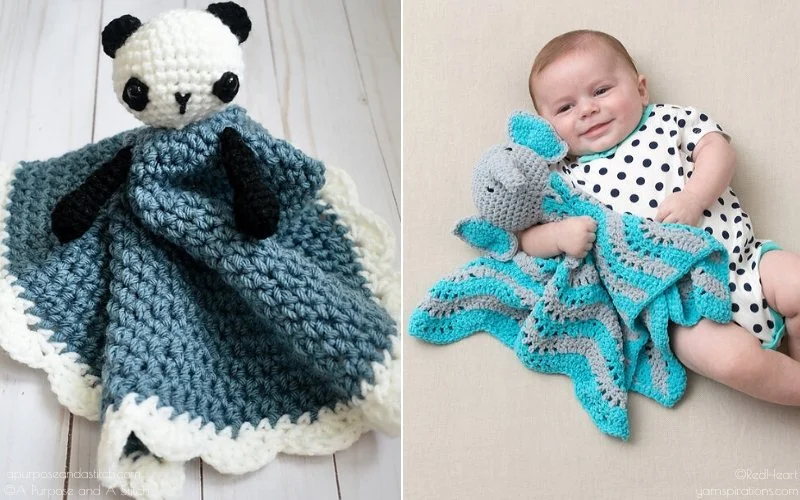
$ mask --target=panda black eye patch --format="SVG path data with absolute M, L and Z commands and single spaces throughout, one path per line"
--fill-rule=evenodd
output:
M 131 77 L 126 83 L 122 93 L 123 101 L 132 109 L 136 111 L 143 111 L 149 102 L 148 95 L 149 87 L 143 82 L 135 77 Z
M 227 103 L 233 100 L 239 89 L 239 80 L 237 75 L 232 72 L 225 72 L 214 84 L 211 92 L 223 102 Z

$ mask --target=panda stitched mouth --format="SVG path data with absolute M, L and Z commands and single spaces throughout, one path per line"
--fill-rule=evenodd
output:
M 176 91 L 175 96 L 176 101 L 180 104 L 179 114 L 185 114 L 186 109 L 186 105 L 192 93 L 182 94 Z

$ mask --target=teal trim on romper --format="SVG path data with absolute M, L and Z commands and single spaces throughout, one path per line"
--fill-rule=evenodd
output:
M 586 163 L 595 159 L 607 157 L 615 152 L 621 144 L 622 144 L 629 138 L 644 124 L 653 108 L 653 104 L 648 104 L 645 108 L 639 122 L 630 134 L 614 146 L 604 151 L 594 153 L 587 155 L 581 156 L 576 160 L 580 163 Z
M 775 325 L 773 329 L 773 336 L 770 342 L 762 343 L 762 348 L 767 349 L 777 349 L 785 331 L 785 321 L 782 315 L 781 315 L 771 307 L 768 308 L 773 317 Z M 761 253 L 759 257 L 759 262 L 767 252 L 774 250 L 781 250 L 781 247 L 773 241 L 767 241 L 761 245 Z

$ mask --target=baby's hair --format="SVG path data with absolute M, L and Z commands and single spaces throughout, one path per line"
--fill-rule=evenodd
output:
M 636 66 L 632 58 L 622 43 L 613 36 L 600 31 L 583 29 L 568 32 L 560 35 L 549 41 L 538 53 L 533 63 L 529 78 L 529 92 L 536 110 L 538 111 L 533 90 L 533 79 L 549 65 L 561 56 L 578 48 L 588 47 L 591 42 L 598 42 L 603 43 L 615 52 L 638 74 Z

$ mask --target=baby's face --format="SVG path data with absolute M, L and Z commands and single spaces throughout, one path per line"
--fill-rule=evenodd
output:
M 540 115 L 551 123 L 557 132 L 568 144 L 570 154 L 582 155 L 603 151 L 616 145 L 631 133 L 640 121 L 644 106 L 649 102 L 645 78 L 639 75 L 616 53 L 603 45 L 585 49 L 576 49 L 555 60 L 533 79 L 533 89 Z

